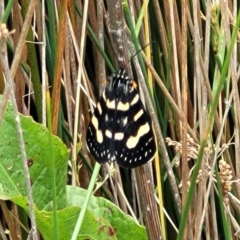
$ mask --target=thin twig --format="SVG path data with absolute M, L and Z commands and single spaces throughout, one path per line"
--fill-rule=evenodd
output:
M 6 36 L 1 39 L 0 40 L 0 56 L 4 74 L 5 76 L 6 82 L 6 86 L 9 90 L 10 98 L 12 103 L 13 109 L 14 117 L 19 145 L 20 153 L 21 153 L 22 165 L 24 174 L 24 178 L 27 192 L 27 196 L 29 208 L 29 213 L 31 221 L 32 234 L 32 238 L 36 240 L 38 239 L 37 232 L 35 216 L 33 205 L 32 189 L 31 187 L 30 176 L 29 174 L 27 160 L 23 135 L 21 127 L 20 119 L 17 107 L 14 91 L 13 87 L 13 83 L 9 69 L 6 46 Z M 4 37 L 3 32 L 7 29 L 4 29 L 4 24 L 2 24 L 0 29 L 2 33 L 1 33 Z
M 76 161 L 77 155 L 76 151 L 77 147 L 76 148 L 77 142 L 79 117 L 79 113 L 80 93 L 80 86 L 82 75 L 83 70 L 82 65 L 82 60 L 85 42 L 86 26 L 87 15 L 88 7 L 88 1 L 85 1 L 84 3 L 83 20 L 82 27 L 82 31 L 81 36 L 82 36 L 80 44 L 80 53 L 78 57 L 78 62 L 79 66 L 78 70 L 77 89 L 76 94 L 75 113 L 74 129 L 73 144 L 73 150 L 74 148 L 72 159 L 72 165 L 73 169 L 72 182 L 73 185 L 76 185 L 76 181 L 77 181 L 75 173 L 76 174 L 77 173 L 76 166 Z

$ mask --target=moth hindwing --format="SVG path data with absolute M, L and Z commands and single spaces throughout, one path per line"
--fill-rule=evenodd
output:
M 121 167 L 128 168 L 133 168 L 144 164 L 153 159 L 156 151 L 156 147 L 152 128 L 145 110 L 140 98 L 136 83 L 127 76 L 124 69 L 121 68 L 109 78 L 109 81 L 99 101 L 96 106 L 87 130 L 86 142 L 88 150 L 93 156 L 97 162 L 102 163 L 116 161 Z

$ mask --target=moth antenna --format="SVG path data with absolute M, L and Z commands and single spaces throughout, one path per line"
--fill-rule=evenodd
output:
M 140 49 L 132 56 L 131 57 L 126 64 L 125 67 L 125 69 L 127 65 L 131 62 L 133 58 L 139 54 L 139 52 L 140 52 L 146 48 L 146 47 L 150 45 L 151 41 L 150 43 L 148 43 Z

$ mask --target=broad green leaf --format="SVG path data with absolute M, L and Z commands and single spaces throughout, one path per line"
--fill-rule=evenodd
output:
M 23 133 L 24 140 L 27 158 L 28 159 L 30 176 L 33 196 L 35 206 L 40 210 L 44 209 L 47 210 L 51 209 L 51 203 L 52 199 L 51 192 L 51 151 L 49 143 L 49 133 L 47 129 L 40 124 L 34 122 L 32 118 L 20 115 L 21 126 Z M 23 206 L 27 205 L 26 191 L 18 142 L 12 107 L 10 103 L 8 103 L 0 126 L 0 131 L 1 135 L 0 140 L 0 199 L 8 199 L 12 200 L 17 204 Z M 56 169 L 55 171 L 57 182 L 56 188 L 58 209 L 64 208 L 66 204 L 66 177 L 68 154 L 67 148 L 58 137 L 52 135 L 52 148 Z
M 96 219 L 103 219 L 111 225 L 111 230 L 104 227 L 105 231 L 109 231 L 116 234 L 117 239 L 132 239 L 143 240 L 147 239 L 146 231 L 144 227 L 136 223 L 133 218 L 125 214 L 115 205 L 109 201 L 101 197 L 96 197 L 92 196 L 88 206 L 88 210 L 94 215 Z M 86 193 L 86 190 L 78 188 L 71 186 L 67 186 L 67 206 L 82 206 L 83 204 Z
M 86 212 L 82 226 L 81 231 L 78 236 L 78 240 L 87 240 L 85 239 L 94 240 L 112 240 L 117 239 L 116 236 L 112 230 L 110 224 L 102 218 L 98 218 L 94 217 L 90 211 L 86 211 Z M 75 206 L 71 206 L 57 212 L 58 226 L 58 240 L 62 240 L 71 239 L 72 233 L 77 220 L 79 214 L 80 208 Z M 44 239 L 45 240 L 50 240 L 54 239 L 53 236 L 52 213 L 43 211 L 39 212 L 37 210 L 36 215 L 38 229 L 41 233 Z
M 87 239 L 92 240 L 110 240 L 114 239 L 123 240 L 128 239 L 135 240 L 146 240 L 147 237 L 145 228 L 136 223 L 131 217 L 126 215 L 112 203 L 104 198 L 92 196 L 86 213 L 84 219 L 80 232 L 78 236 L 78 240 L 83 240 Z M 67 186 L 67 208 L 57 211 L 58 227 L 58 234 L 59 240 L 70 239 L 80 211 L 87 192 L 86 190 L 72 186 Z M 53 239 L 52 213 L 44 211 L 37 211 L 36 216 L 38 228 L 45 240 L 49 240 Z

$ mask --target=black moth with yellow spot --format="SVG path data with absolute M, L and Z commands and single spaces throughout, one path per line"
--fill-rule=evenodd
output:
M 134 168 L 144 164 L 153 159 L 156 151 L 156 147 L 152 128 L 145 110 L 140 98 L 136 83 L 125 74 L 125 69 L 121 68 L 108 79 L 108 83 L 95 109 L 87 130 L 86 142 L 88 150 L 93 156 L 97 162 L 102 163 L 116 161 L 122 168 Z

